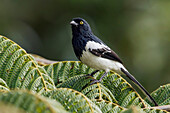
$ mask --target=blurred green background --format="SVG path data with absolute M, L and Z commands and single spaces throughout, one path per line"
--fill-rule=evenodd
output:
M 92 0 L 83 0 L 85 1 L 77 0 L 0 0 L 0 34 L 8 37 L 16 42 L 28 52 L 37 54 L 48 59 L 57 60 L 77 60 L 74 54 L 71 43 L 71 29 L 69 23 L 73 17 L 81 17 L 87 20 L 91 26 L 94 33 L 115 51 L 121 58 L 128 69 L 143 85 L 150 92 L 162 85 L 170 82 L 170 12 L 170 0 Z

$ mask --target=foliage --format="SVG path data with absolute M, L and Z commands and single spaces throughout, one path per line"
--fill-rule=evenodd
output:
M 164 84 L 169 83 L 170 79 L 170 70 L 166 67 L 170 67 L 170 53 L 168 48 L 170 48 L 170 31 L 169 33 L 170 25 L 170 14 L 169 16 L 170 8 L 170 0 L 142 0 L 138 1 L 134 0 L 107 0 L 109 1 L 101 0 L 84 0 L 86 1 L 78 0 L 48 0 L 44 1 L 40 0 L 1 0 L 0 3 L 0 33 L 2 33 L 22 46 L 27 52 L 31 53 L 35 53 L 50 59 L 61 60 L 77 60 L 76 56 L 74 55 L 73 50 L 71 43 L 71 29 L 69 23 L 73 17 L 81 17 L 87 20 L 91 26 L 93 32 L 118 54 L 124 62 L 125 65 L 129 70 L 138 80 L 142 82 L 146 89 L 150 92 L 160 86 L 160 84 Z
M 5 81 L 9 88 L 14 89 L 28 89 L 37 92 L 47 90 L 47 84 L 51 84 L 53 83 L 49 83 L 43 76 L 46 76 L 45 73 L 40 70 L 38 65 L 31 55 L 27 54 L 25 50 L 24 50 L 18 45 L 12 41 L 4 37 L 0 36 L 0 73 L 1 79 L 3 79 Z
M 6 105 L 8 106 L 2 110 L 4 111 L 6 108 L 9 113 L 9 106 L 20 111 L 17 112 L 34 112 L 39 113 L 44 112 L 53 113 L 76 112 L 85 113 L 89 112 L 96 113 L 104 113 L 108 112 L 113 113 L 136 113 L 136 111 L 144 112 L 148 113 L 151 112 L 155 112 L 166 113 L 166 111 L 157 109 L 149 108 L 154 105 L 147 99 L 143 99 L 127 81 L 119 75 L 113 72 L 108 73 L 106 77 L 105 76 L 101 82 L 91 85 L 90 84 L 93 79 L 99 79 L 104 72 L 102 71 L 97 72 L 93 77 L 87 75 L 95 70 L 85 65 L 78 61 L 63 61 L 46 65 L 40 66 L 38 62 L 34 60 L 34 58 L 18 45 L 5 37 L 0 36 L 0 101 L 2 106 Z M 151 94 L 156 101 L 157 101 L 159 105 L 168 105 L 170 101 L 170 85 L 169 84 L 162 86 L 156 90 Z
M 170 105 L 170 84 L 168 84 L 166 85 L 160 86 L 158 89 L 151 93 L 151 95 L 154 99 L 155 97 L 155 99 L 159 105 Z M 153 104 L 146 98 L 145 100 L 151 105 Z
M 11 104 L 11 106 L 14 106 L 24 110 L 24 111 L 29 112 L 48 113 L 52 112 L 50 113 L 67 113 L 67 112 L 59 102 L 46 98 L 36 94 L 31 93 L 31 92 L 19 90 L 18 91 L 16 90 L 17 91 L 12 91 L 4 93 L 1 93 L 0 96 L 0 101 L 5 103 L 7 104 Z

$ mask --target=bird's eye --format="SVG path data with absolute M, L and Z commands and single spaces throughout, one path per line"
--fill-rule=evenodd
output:
M 83 23 L 83 21 L 80 21 L 81 26 Z

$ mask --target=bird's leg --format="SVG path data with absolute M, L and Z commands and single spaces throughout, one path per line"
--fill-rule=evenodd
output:
M 100 70 L 96 70 L 94 71 L 90 74 L 85 75 L 87 76 L 91 76 L 94 77 L 92 76 Z
M 101 82 L 104 77 L 106 76 L 107 72 L 105 72 L 99 80 L 94 79 L 92 83 L 89 84 L 91 85 L 95 83 L 100 82 Z

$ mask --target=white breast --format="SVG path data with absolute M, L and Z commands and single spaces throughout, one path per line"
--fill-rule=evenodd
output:
M 121 68 L 125 69 L 126 70 L 124 66 L 120 63 L 119 62 L 104 58 L 93 55 L 90 51 L 89 53 L 89 48 L 93 49 L 97 49 L 105 47 L 105 48 L 109 48 L 110 50 L 110 48 L 103 44 L 96 43 L 93 41 L 89 41 L 86 45 L 85 49 L 87 50 L 85 52 L 84 50 L 81 58 L 80 56 L 80 60 L 85 64 L 88 65 L 88 66 L 98 70 L 105 70 L 107 72 L 111 70 L 112 70 L 117 73 L 119 74 L 123 74 L 122 73 L 120 69 Z

